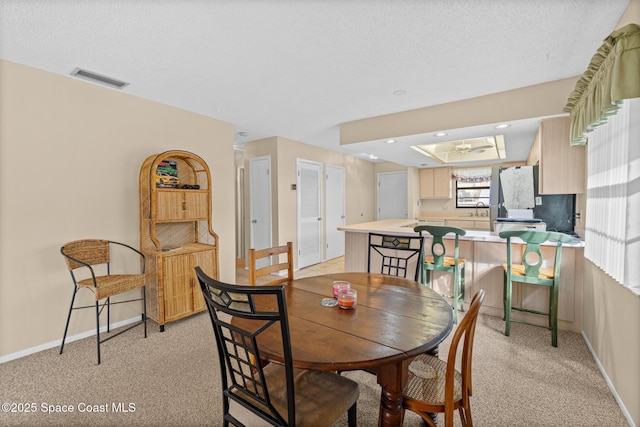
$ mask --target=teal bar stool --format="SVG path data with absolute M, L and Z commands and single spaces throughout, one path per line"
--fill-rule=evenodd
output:
M 416 226 L 413 231 L 419 232 L 422 237 L 424 232 L 432 236 L 431 255 L 424 255 L 422 265 L 422 273 L 421 277 L 422 283 L 431 288 L 431 271 L 441 271 L 453 273 L 454 284 L 453 287 L 453 322 L 457 324 L 457 310 L 464 312 L 465 271 L 466 259 L 459 257 L 459 236 L 465 236 L 466 230 L 457 227 L 437 226 Z M 452 232 L 455 236 L 454 257 L 446 256 L 446 252 L 443 237 Z
M 509 337 L 511 321 L 536 326 L 542 326 L 527 322 L 511 319 L 511 311 L 513 310 L 548 316 L 548 324 L 546 328 L 552 331 L 552 346 L 557 347 L 558 301 L 558 296 L 562 248 L 562 244 L 571 241 L 571 237 L 565 234 L 554 232 L 523 230 L 507 230 L 499 233 L 500 238 L 507 238 L 507 261 L 504 265 L 504 291 L 503 295 L 505 330 L 505 335 Z M 512 306 L 512 282 L 518 282 L 549 287 L 549 311 L 542 311 Z M 555 255 L 553 267 L 542 267 L 543 259 L 540 245 L 548 241 L 555 241 Z M 513 257 L 513 244 L 526 244 L 521 257 L 521 263 L 515 263 Z M 521 242 L 513 241 L 513 238 L 519 238 Z

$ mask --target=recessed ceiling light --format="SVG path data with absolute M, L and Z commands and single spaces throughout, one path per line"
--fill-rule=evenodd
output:
M 510 124 L 500 124 L 495 126 L 496 129 L 500 129 L 509 128 L 510 126 Z
M 241 131 L 236 134 L 239 135 L 237 136 L 244 137 L 248 136 L 248 132 L 242 131 Z
M 369 154 L 369 159 L 374 160 L 378 159 L 379 158 L 375 155 L 371 154 L 370 156 Z
M 440 137 L 448 135 L 446 132 L 439 132 L 435 134 L 436 137 Z
M 397 142 L 397 141 L 393 139 L 389 139 L 384 142 L 387 144 L 393 144 Z

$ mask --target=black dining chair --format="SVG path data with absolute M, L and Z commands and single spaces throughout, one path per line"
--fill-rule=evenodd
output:
M 349 427 L 356 427 L 357 400 L 359 396 L 359 388 L 356 382 L 332 372 L 317 371 L 293 368 L 289 325 L 284 286 L 245 286 L 226 284 L 208 276 L 197 266 L 195 270 L 209 312 L 216 338 L 221 374 L 223 393 L 224 426 L 232 425 L 239 426 L 245 425 L 245 417 L 251 414 L 275 426 L 331 426 L 347 411 Z M 262 364 L 260 343 L 262 333 L 276 327 L 281 337 L 283 360 L 279 363 Z M 246 411 L 231 414 L 230 401 L 234 402 Z M 229 316 L 243 320 L 241 326 L 235 324 Z
M 386 275 L 412 279 L 418 281 L 421 268 L 421 260 L 423 244 L 423 238 L 416 236 L 401 236 L 373 233 L 369 233 L 369 245 L 367 269 L 368 272 L 377 272 Z

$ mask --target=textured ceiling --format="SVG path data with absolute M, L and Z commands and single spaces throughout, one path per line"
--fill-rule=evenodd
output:
M 381 159 L 415 166 L 415 151 L 408 149 L 410 159 L 402 149 L 360 144 L 340 146 L 338 126 L 342 123 L 514 89 L 582 74 L 602 40 L 613 30 L 630 0 L 353 0 L 349 1 L 237 0 L 92 0 L 0 0 L 0 58 L 67 76 L 76 66 L 131 83 L 121 91 L 229 122 L 246 137 L 235 136 L 236 145 L 275 135 L 355 155 L 379 149 Z M 529 134 L 536 122 L 525 120 Z

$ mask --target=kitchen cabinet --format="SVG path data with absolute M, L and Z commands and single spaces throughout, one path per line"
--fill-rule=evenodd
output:
M 585 192 L 586 186 L 585 168 L 586 158 L 584 146 L 570 146 L 570 117 L 561 117 L 541 121 L 538 131 L 535 138 L 526 165 L 539 165 L 538 192 L 543 195 L 554 194 L 580 194 Z
M 452 181 L 451 168 L 447 167 L 442 168 L 436 168 L 420 169 L 420 199 L 448 199 L 452 198 Z
M 147 293 L 147 316 L 158 324 L 163 332 L 165 324 L 205 310 L 204 300 L 194 270 L 199 265 L 208 276 L 218 279 L 218 236 L 212 229 L 211 202 L 211 180 L 208 166 L 198 155 L 183 151 L 168 151 L 147 157 L 141 167 L 139 177 L 140 221 L 140 247 L 146 258 L 145 276 Z M 170 163 L 178 176 L 166 181 L 174 184 L 168 185 L 162 179 L 167 177 L 165 167 Z

